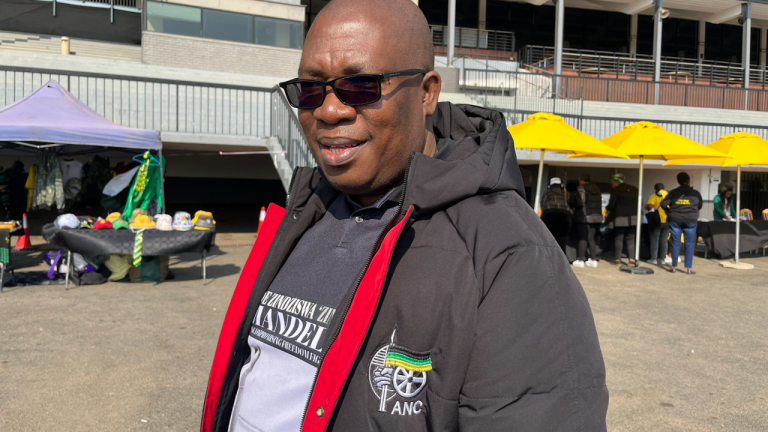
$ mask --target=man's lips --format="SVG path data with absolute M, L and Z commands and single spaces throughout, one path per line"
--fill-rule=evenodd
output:
M 353 159 L 360 151 L 367 140 L 359 140 L 343 137 L 324 138 L 317 139 L 321 150 L 322 158 L 326 165 L 333 166 L 339 166 L 347 163 Z

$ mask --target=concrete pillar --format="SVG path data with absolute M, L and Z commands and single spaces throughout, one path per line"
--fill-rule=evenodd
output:
M 698 75 L 701 76 L 703 75 L 703 62 L 705 54 L 706 28 L 706 21 L 701 19 L 698 23 L 698 38 L 697 57 L 699 65 L 698 70 Z
M 768 27 L 760 29 L 760 65 L 761 69 L 766 70 L 766 56 L 768 45 Z
M 637 43 L 638 21 L 638 15 L 630 15 L 630 27 L 629 48 L 629 52 L 631 56 L 636 56 L 637 52 Z
M 478 27 L 481 31 L 486 29 L 487 5 L 487 0 L 479 0 L 478 19 Z
M 447 59 L 447 66 L 452 67 L 454 57 L 455 39 L 455 34 L 456 30 L 455 26 L 456 6 L 456 0 L 449 0 L 448 22 L 449 32 L 448 44 Z
M 745 89 L 749 89 L 750 71 L 751 37 L 751 3 L 742 3 L 742 10 L 743 29 L 742 40 L 742 66 L 744 70 L 743 85 Z M 745 92 L 745 110 L 748 109 L 748 100 L 749 92 Z
M 555 7 L 556 7 L 555 36 L 555 64 L 554 73 L 557 77 L 555 79 L 555 98 L 559 97 L 560 93 L 560 76 L 562 72 L 563 36 L 564 28 L 564 6 L 565 0 L 557 0 Z
M 653 45 L 654 69 L 655 92 L 654 99 L 654 104 L 659 104 L 659 90 L 660 72 L 662 32 L 662 18 L 663 0 L 655 0 L 654 27 Z

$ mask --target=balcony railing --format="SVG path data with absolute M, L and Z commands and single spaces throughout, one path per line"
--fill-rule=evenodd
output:
M 643 104 L 655 104 L 656 87 L 658 86 L 659 104 L 664 105 L 757 111 L 768 112 L 768 90 L 756 88 L 745 89 L 740 87 L 709 85 L 688 84 L 662 81 L 663 82 L 642 81 L 576 76 L 560 76 L 561 86 L 572 91 L 577 88 L 586 100 Z
M 563 49 L 563 72 L 572 75 L 637 80 L 653 80 L 655 64 L 653 56 L 640 54 L 632 55 L 625 53 L 570 49 Z M 744 75 L 744 69 L 740 63 L 734 63 L 704 60 L 700 64 L 697 60 L 674 57 L 660 57 L 661 81 L 677 83 L 728 86 L 742 86 Z M 523 64 L 550 71 L 554 66 L 554 48 L 541 46 L 525 46 L 519 55 Z M 750 87 L 768 88 L 768 73 L 753 64 L 750 69 Z
M 36 0 L 39 1 L 43 1 L 53 3 L 55 8 L 56 3 L 100 8 L 112 8 L 132 12 L 140 12 L 142 9 L 143 0 Z
M 120 6 L 141 9 L 141 0 L 82 0 L 78 2 L 86 4 L 93 3 L 112 6 Z M 72 3 L 75 3 L 79 0 L 68 0 Z M 61 0 L 56 0 L 59 2 L 64 2 Z
M 466 28 L 456 27 L 454 47 L 509 52 L 515 52 L 515 38 L 514 33 L 510 32 Z M 449 37 L 449 28 L 446 26 L 440 26 L 432 25 L 430 28 L 432 34 L 433 44 L 436 46 L 447 46 Z
M 464 91 L 469 93 L 546 98 L 555 97 L 564 99 L 643 104 L 654 104 L 657 83 L 659 88 L 659 104 L 664 105 L 727 109 L 760 111 L 768 113 L 768 90 L 757 88 L 746 89 L 739 87 L 689 84 L 669 82 L 640 81 L 600 77 L 557 75 L 546 73 L 514 72 L 490 70 L 465 69 L 460 83 Z
M 0 66 L 0 104 L 7 105 L 28 95 L 51 79 L 55 80 L 83 102 L 110 121 L 124 126 L 163 131 L 214 134 L 269 136 L 272 89 L 217 84 L 130 77 L 88 73 L 67 73 L 26 68 L 22 69 Z

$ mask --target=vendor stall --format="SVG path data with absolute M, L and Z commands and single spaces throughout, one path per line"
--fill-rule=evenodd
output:
M 130 255 L 134 254 L 135 234 L 132 230 L 101 230 L 59 229 L 53 224 L 48 224 L 43 227 L 42 237 L 50 244 L 58 248 L 65 249 L 68 255 L 67 262 L 71 264 L 71 253 L 79 253 L 85 255 Z M 203 284 L 206 284 L 206 257 L 213 243 L 215 231 L 211 230 L 204 231 L 198 230 L 178 231 L 145 230 L 143 236 L 143 256 L 154 256 L 171 255 L 183 253 L 202 253 L 201 261 Z M 69 284 L 69 271 L 66 276 L 66 290 Z
M 139 209 L 146 211 L 149 200 L 156 204 L 151 214 L 164 212 L 165 202 L 163 179 L 165 170 L 159 131 L 137 129 L 114 124 L 79 100 L 55 81 L 51 80 L 30 95 L 0 110 L 0 148 L 4 155 L 82 155 L 96 153 L 115 153 L 134 158 L 141 166 L 130 188 L 131 192 L 122 217 L 127 221 L 132 210 Z M 43 236 L 51 245 L 66 250 L 67 254 L 78 253 L 84 255 L 133 254 L 138 235 L 144 242 L 142 254 L 146 256 L 160 256 L 189 252 L 202 253 L 203 278 L 205 283 L 205 257 L 214 241 L 214 228 L 204 228 L 187 231 L 131 230 L 57 229 L 52 223 L 43 227 Z M 50 184 L 51 191 L 45 198 L 53 202 L 60 200 L 62 177 L 56 177 Z M 68 285 L 73 260 L 67 259 L 66 279 Z M 156 151 L 156 155 L 151 155 L 148 151 Z M 58 209 L 63 210 L 59 202 Z
M 741 221 L 740 225 L 739 242 L 735 241 L 737 233 L 736 223 L 719 221 L 713 222 L 698 222 L 697 235 L 703 239 L 708 251 L 712 253 L 717 257 L 721 259 L 733 258 L 736 254 L 735 246 L 738 245 L 739 249 L 739 253 L 746 253 L 762 248 L 768 244 L 768 221 L 760 220 L 754 220 L 752 221 Z

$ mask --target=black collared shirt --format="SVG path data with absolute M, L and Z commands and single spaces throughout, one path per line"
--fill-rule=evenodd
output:
M 363 207 L 345 194 L 340 194 L 332 203 L 323 217 L 303 235 L 272 283 L 262 300 L 251 327 L 248 343 L 251 348 L 251 357 L 241 370 L 239 388 L 230 426 L 232 432 L 257 430 L 272 431 L 294 431 L 300 429 L 300 422 L 319 362 L 330 322 L 344 296 L 357 280 L 380 235 L 397 213 L 402 188 L 395 188 L 371 205 Z

